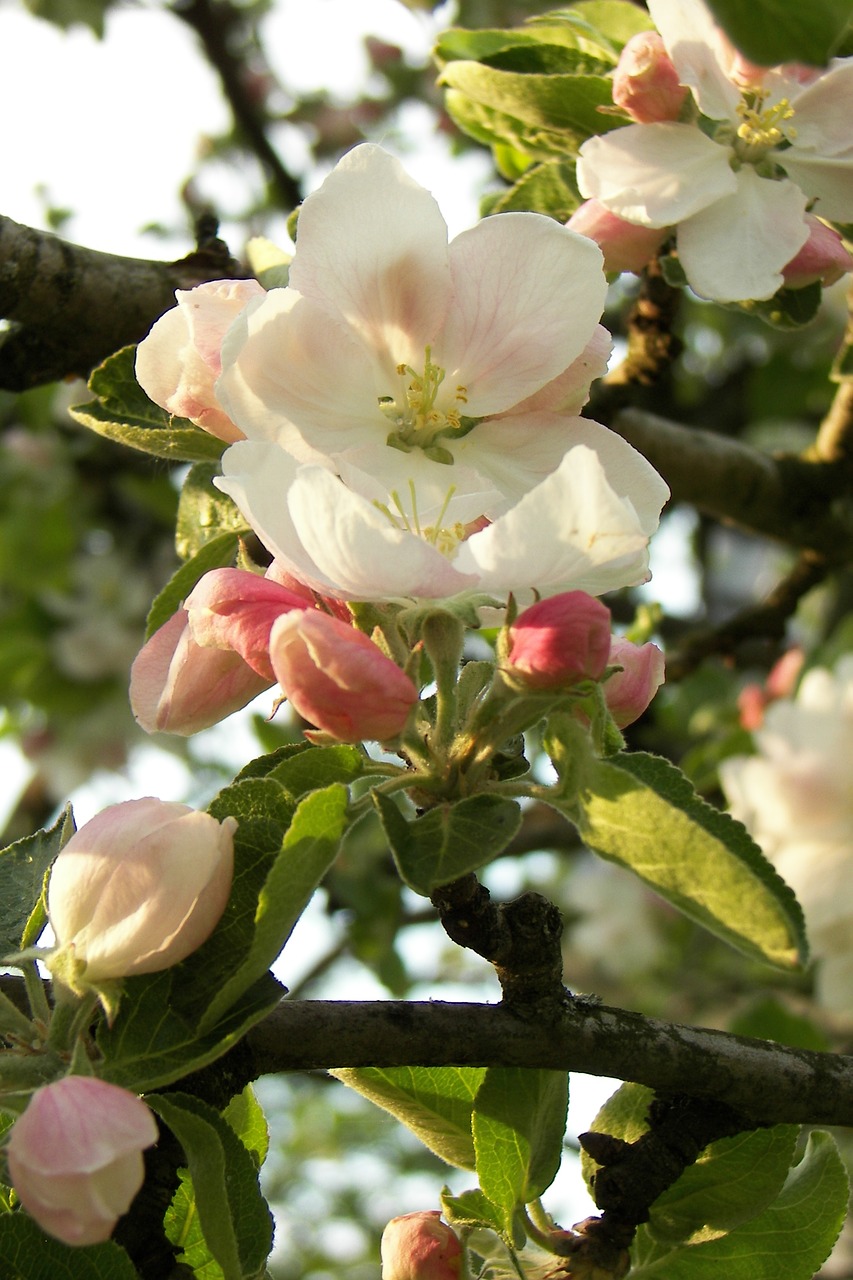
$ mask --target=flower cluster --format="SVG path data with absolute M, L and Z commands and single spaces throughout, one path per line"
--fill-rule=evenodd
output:
M 635 122 L 588 141 L 581 146 L 577 174 L 580 191 L 592 200 L 569 224 L 601 241 L 610 269 L 636 269 L 675 228 L 679 261 L 693 290 L 703 297 L 723 302 L 771 298 L 785 282 L 796 288 L 813 281 L 831 282 L 853 268 L 853 262 L 836 232 L 819 219 L 847 222 L 853 193 L 853 138 L 849 126 L 853 95 L 853 59 L 836 59 L 825 72 L 797 65 L 764 68 L 746 62 L 716 26 L 702 0 L 649 0 L 649 10 L 661 36 L 660 44 L 645 34 L 628 43 L 614 77 L 613 96 Z M 691 90 L 686 104 L 682 86 Z
M 341 602 L 439 600 L 475 593 L 505 600 L 510 592 L 547 595 L 570 588 L 595 594 L 646 580 L 649 542 L 668 490 L 651 466 L 619 437 L 580 415 L 592 379 L 605 371 L 610 337 L 598 323 L 606 288 L 600 251 L 591 241 L 538 214 L 508 214 L 488 219 L 450 242 L 435 200 L 380 148 L 364 144 L 351 151 L 300 209 L 297 248 L 286 287 L 265 291 L 242 282 L 210 283 L 185 294 L 139 346 L 136 375 L 152 399 L 230 441 L 217 483 L 234 501 L 274 558 L 273 581 L 250 583 L 249 573 L 208 574 L 179 613 L 153 636 L 135 665 L 131 701 L 143 727 L 191 733 L 242 705 L 273 679 L 305 716 L 336 737 L 395 737 L 413 700 L 411 687 L 392 677 L 380 649 L 364 650 Z M 390 702 L 368 721 L 335 722 L 321 711 L 329 696 L 308 691 L 306 657 L 322 638 L 377 676 L 359 694 L 374 702 L 384 680 Z M 337 691 L 350 686 L 325 668 Z
M 853 656 L 846 656 L 831 670 L 813 667 L 803 678 L 795 697 L 776 699 L 766 708 L 761 726 L 755 732 L 756 756 L 730 758 L 721 765 L 721 780 L 735 817 L 742 819 L 803 905 L 812 952 L 817 960 L 817 995 L 822 1004 L 836 1013 L 853 1014 L 853 920 L 847 882 L 853 862 L 853 791 L 849 763 L 853 749 Z

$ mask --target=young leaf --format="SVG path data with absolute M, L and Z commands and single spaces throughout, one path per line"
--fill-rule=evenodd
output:
M 503 852 L 518 830 L 521 822 L 521 813 L 517 802 L 498 796 L 482 794 L 469 797 L 454 804 L 442 804 L 413 820 L 407 820 L 393 800 L 375 791 L 373 796 L 401 878 L 415 891 L 426 896 L 435 888 L 478 868 Z
M 793 894 L 740 823 L 698 798 L 687 778 L 669 761 L 643 753 L 621 753 L 586 765 L 576 811 L 568 810 L 586 844 L 601 856 L 625 866 L 684 913 L 743 952 L 780 967 L 792 967 L 803 961 L 807 953 L 802 912 Z
M 203 544 L 194 556 L 177 571 L 155 598 L 147 615 L 145 636 L 146 640 L 176 612 L 204 574 L 214 569 L 233 566 L 239 541 L 237 532 L 226 531 Z
M 223 442 L 185 419 L 175 418 L 150 400 L 136 381 L 134 370 L 136 346 L 128 346 L 108 358 L 90 375 L 89 388 L 97 399 L 71 409 L 70 414 L 77 421 L 105 437 L 140 451 L 173 461 L 196 462 L 211 462 L 219 459 L 225 446 Z
M 827 1132 L 811 1132 L 803 1157 L 789 1172 L 781 1192 L 770 1207 L 728 1233 L 710 1229 L 703 1239 L 669 1248 L 654 1241 L 646 1227 L 641 1227 L 634 1246 L 631 1280 L 719 1280 L 720 1275 L 729 1280 L 811 1280 L 834 1246 L 846 1214 L 848 1193 L 847 1176 L 834 1141 Z
M 710 10 L 736 46 L 751 60 L 761 65 L 772 66 L 787 62 L 809 63 L 819 66 L 825 65 L 836 51 L 851 17 L 849 0 L 814 0 L 806 6 L 786 0 L 751 0 L 748 5 L 739 0 L 707 0 Z
M 70 805 L 67 805 L 50 829 L 43 829 L 0 850 L 0 955 L 16 952 L 33 944 L 47 922 L 43 898 L 46 877 L 50 867 L 63 846 L 74 833 L 75 828 Z
M 226 532 L 236 536 L 250 532 L 247 522 L 232 500 L 213 485 L 212 480 L 219 472 L 218 464 L 198 463 L 187 474 L 181 491 L 176 528 L 176 549 L 182 560 L 190 560 L 208 543 Z
M 474 1228 L 482 1226 L 498 1233 L 502 1232 L 504 1222 L 503 1213 L 479 1188 L 466 1191 L 457 1196 L 450 1193 L 449 1188 L 444 1188 L 441 1195 L 441 1207 L 443 1216 L 450 1225 L 460 1227 L 470 1227 Z
M 432 1151 L 447 1163 L 462 1168 L 474 1170 L 476 1159 L 471 1129 L 474 1100 L 486 1073 L 486 1068 L 429 1067 L 398 1067 L 394 1068 L 350 1068 L 334 1070 L 330 1073 L 402 1122 Z
M 70 1246 L 45 1235 L 35 1222 L 24 1213 L 0 1214 L 0 1280 L 139 1280 L 138 1273 L 125 1250 L 112 1241 L 85 1247 Z
M 259 1274 L 272 1248 L 273 1219 L 261 1193 L 254 1161 L 231 1127 L 215 1110 L 191 1095 L 171 1092 L 167 1095 L 150 1094 L 146 1100 L 177 1137 L 185 1151 L 195 1205 L 207 1248 L 222 1270 L 224 1280 L 252 1280 Z M 185 1224 L 173 1219 L 171 1229 L 182 1231 Z M 187 1256 L 187 1260 L 193 1268 L 204 1261 Z
M 328 747 L 309 747 L 305 750 L 291 751 L 267 774 L 282 786 L 289 797 L 296 801 L 308 792 L 326 787 L 336 782 L 347 785 L 361 776 L 365 766 L 365 756 L 355 746 L 342 744 Z
M 516 1068 L 489 1068 L 475 1100 L 472 1121 L 472 1129 L 476 1158 L 476 1170 L 482 1191 L 501 1212 L 503 1233 L 511 1238 L 515 1210 L 540 1196 L 552 1182 L 560 1166 L 568 1103 L 568 1076 L 565 1072 Z

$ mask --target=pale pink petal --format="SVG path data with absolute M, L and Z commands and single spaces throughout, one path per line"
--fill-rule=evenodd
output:
M 648 8 L 683 84 L 691 88 L 702 113 L 713 120 L 733 119 L 740 94 L 730 78 L 735 51 L 723 33 L 715 24 L 710 12 L 700 0 L 648 0 Z
M 731 301 L 770 298 L 783 284 L 782 270 L 808 239 L 808 229 L 804 217 L 806 198 L 800 189 L 788 180 L 775 181 L 759 177 L 751 167 L 746 166 L 738 172 L 736 192 L 679 225 L 677 237 L 678 253 L 690 285 L 698 295 L 718 301 Z
M 791 143 L 796 153 L 812 150 L 825 157 L 847 152 L 851 146 L 851 120 L 853 116 L 853 59 L 848 58 L 835 62 L 828 71 L 799 92 L 792 103 L 795 113 L 791 123 L 796 131 Z M 788 155 L 780 155 L 779 160 L 784 163 Z
M 569 228 L 594 240 L 603 251 L 606 272 L 630 272 L 639 274 L 661 246 L 668 234 L 666 229 L 645 227 L 629 222 L 607 209 L 597 200 L 592 199 L 584 202 L 575 212 L 566 224 Z
M 449 275 L 446 224 L 433 197 L 408 176 L 398 161 L 374 144 L 363 144 L 350 151 L 302 206 L 299 215 L 297 252 L 289 274 L 292 287 L 344 316 L 376 353 L 389 357 L 389 373 L 395 363 L 422 364 L 424 347 L 431 341 L 443 321 L 449 300 Z
M 675 123 L 632 125 L 589 140 L 581 146 L 576 179 L 583 195 L 595 198 L 620 217 L 647 226 L 660 228 L 678 223 L 736 190 L 736 178 L 730 166 L 730 149 L 716 143 L 694 126 Z
M 578 415 L 590 397 L 590 383 L 606 373 L 613 347 L 613 339 L 608 330 L 599 324 L 580 355 L 560 374 L 536 393 L 514 406 L 510 412 L 514 414 L 544 410 L 557 411 L 571 416 Z
M 601 315 L 607 291 L 601 252 L 596 245 L 544 216 L 528 213 L 506 213 L 489 218 L 455 238 L 449 247 L 454 303 L 435 347 L 434 360 L 446 369 L 448 386 L 464 385 L 467 399 L 463 412 L 476 418 L 503 411 L 540 389 L 583 353 Z

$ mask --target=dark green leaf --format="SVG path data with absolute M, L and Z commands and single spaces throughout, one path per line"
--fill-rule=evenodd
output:
M 582 199 L 575 183 L 575 164 L 569 160 L 555 159 L 538 164 L 523 174 L 509 191 L 501 195 L 492 206 L 491 212 L 526 211 L 542 213 L 564 223 L 578 207 Z
M 136 381 L 134 372 L 135 346 L 128 346 L 108 358 L 90 375 L 89 388 L 96 396 L 95 400 L 70 409 L 71 416 L 100 435 L 146 453 L 173 461 L 210 462 L 219 458 L 225 446 L 223 442 L 185 419 L 175 418 L 151 401 Z
M 341 744 L 327 747 L 310 747 L 305 751 L 291 752 L 288 758 L 282 760 L 268 775 L 283 787 L 289 796 L 295 801 L 302 797 L 306 792 L 321 789 L 336 782 L 349 785 L 363 774 L 365 766 L 365 756 L 356 746 Z
M 70 805 L 65 808 L 51 828 L 39 831 L 8 846 L 0 852 L 0 955 L 10 954 L 34 944 L 46 922 L 44 895 L 47 872 L 63 846 L 73 834 L 75 829 Z
M 767 66 L 788 62 L 802 62 L 824 66 L 834 54 L 851 19 L 850 0 L 814 0 L 806 6 L 794 0 L 751 0 L 747 5 L 741 0 L 707 0 L 710 10 L 736 46 L 752 61 Z
M 374 791 L 374 798 L 401 877 L 415 891 L 427 897 L 433 889 L 478 868 L 503 852 L 518 830 L 521 822 L 521 813 L 517 802 L 499 796 L 480 794 L 452 804 L 442 804 L 413 820 L 407 820 L 392 799 Z
M 84 1247 L 71 1247 L 45 1235 L 32 1219 L 22 1212 L 0 1215 L 0 1280 L 138 1280 L 138 1274 L 126 1252 L 113 1242 Z

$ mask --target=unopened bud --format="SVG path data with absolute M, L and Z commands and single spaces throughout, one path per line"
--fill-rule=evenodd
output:
M 422 1211 L 393 1218 L 385 1228 L 381 1242 L 382 1280 L 458 1280 L 462 1255 L 462 1246 L 454 1231 L 442 1221 L 439 1211 Z
M 618 727 L 623 728 L 634 722 L 647 709 L 664 680 L 665 665 L 663 653 L 653 642 L 638 646 L 621 637 L 614 637 L 610 651 L 608 665 L 617 665 L 623 668 L 612 675 L 603 686 L 607 707 Z
M 678 73 L 666 50 L 662 37 L 655 30 L 636 33 L 624 46 L 613 76 L 612 93 L 614 104 L 623 108 L 636 123 L 657 123 L 677 120 L 688 91 L 686 87 L 680 83 Z
M 548 689 L 567 688 L 585 680 L 598 680 L 607 666 L 611 645 L 610 611 L 598 600 L 581 590 L 560 594 L 540 601 L 522 612 L 510 627 L 507 671 L 529 687 Z
M 797 289 L 819 281 L 824 286 L 834 284 L 846 273 L 853 270 L 853 258 L 845 247 L 841 237 L 836 231 L 811 214 L 804 214 L 809 231 L 808 239 L 792 260 L 784 267 L 782 273 L 787 287 Z
M 604 268 L 606 272 L 631 272 L 639 274 L 651 259 L 670 234 L 669 229 L 652 228 L 629 222 L 610 211 L 596 199 L 591 199 L 581 204 L 566 224 L 567 228 L 589 238 L 598 244 L 604 254 Z

